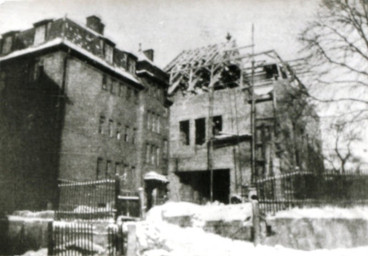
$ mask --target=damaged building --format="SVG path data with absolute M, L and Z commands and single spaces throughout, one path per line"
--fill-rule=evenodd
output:
M 245 197 L 255 184 L 257 180 L 290 172 L 301 171 L 319 172 L 323 170 L 323 161 L 321 157 L 321 141 L 319 129 L 319 119 L 312 104 L 309 102 L 305 87 L 290 64 L 282 60 L 274 50 L 254 54 L 252 46 L 238 47 L 235 41 L 228 38 L 227 42 L 184 51 L 177 56 L 165 69 L 170 74 L 170 86 L 167 93 L 174 104 L 170 107 L 170 159 L 169 164 L 170 196 L 173 200 L 189 201 L 203 203 L 212 200 L 229 203 L 232 197 Z

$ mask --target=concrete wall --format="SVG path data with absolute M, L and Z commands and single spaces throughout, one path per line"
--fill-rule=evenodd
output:
M 183 96 L 179 91 L 173 98 L 174 102 L 170 109 L 170 197 L 174 200 L 179 200 L 185 196 L 180 194 L 181 185 L 178 177 L 175 172 L 208 171 L 208 163 L 207 144 L 199 145 L 195 145 L 195 119 L 202 118 L 206 118 L 206 141 L 209 137 L 208 130 L 209 101 L 208 94 L 190 95 Z M 232 89 L 216 90 L 214 93 L 213 116 L 222 116 L 222 132 L 229 134 L 249 134 L 250 130 L 249 122 L 250 114 L 250 108 L 247 103 L 247 97 L 246 93 L 238 88 Z M 213 160 L 212 164 L 214 169 L 228 169 L 230 172 L 230 193 L 240 193 L 241 189 L 240 184 L 249 184 L 250 180 L 250 146 L 249 142 L 235 143 L 222 147 L 215 147 L 212 156 Z M 180 141 L 180 131 L 179 122 L 189 120 L 190 126 L 190 141 L 189 145 L 183 145 Z

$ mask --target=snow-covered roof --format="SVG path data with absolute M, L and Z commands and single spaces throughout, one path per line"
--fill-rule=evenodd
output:
M 169 182 L 167 178 L 163 175 L 159 174 L 158 173 L 154 171 L 151 171 L 147 173 L 144 176 L 144 180 L 153 180 L 160 181 L 164 183 L 168 183 Z
M 18 50 L 0 58 L 0 62 L 17 57 L 25 55 L 31 53 L 39 51 L 59 45 L 65 45 L 74 50 L 82 54 L 92 60 L 114 72 L 140 85 L 140 83 L 133 75 L 121 68 L 112 65 L 108 63 L 103 59 L 93 54 L 79 46 L 65 39 L 57 38 L 37 46 L 32 46 L 25 49 Z

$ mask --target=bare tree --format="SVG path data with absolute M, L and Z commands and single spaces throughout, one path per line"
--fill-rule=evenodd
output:
M 352 147 L 353 143 L 361 139 L 359 133 L 353 129 L 351 127 L 348 123 L 342 120 L 340 120 L 330 125 L 330 132 L 333 138 L 332 142 L 331 140 L 332 147 L 326 159 L 333 171 L 337 172 L 346 173 L 350 169 L 356 169 L 360 167 L 360 160 L 355 154 Z
M 368 0 L 322 0 L 320 8 L 315 18 L 302 32 L 299 38 L 303 45 L 303 52 L 307 54 L 305 61 L 308 75 L 309 95 L 321 103 L 328 103 L 330 108 L 334 109 L 333 113 L 337 118 L 331 119 L 328 132 L 334 137 L 328 143 L 333 147 L 326 159 L 334 168 L 345 172 L 350 163 L 359 161 L 354 154 L 354 143 L 362 139 L 360 135 L 359 126 L 368 120 Z
M 306 59 L 310 73 L 315 78 L 312 85 L 329 85 L 334 86 L 330 88 L 348 89 L 351 96 L 346 97 L 346 94 L 338 95 L 332 92 L 329 96 L 335 96 L 324 100 L 355 101 L 368 104 L 368 98 L 363 96 L 361 92 L 368 87 L 368 0 L 322 0 L 321 6 L 315 20 L 309 24 L 305 30 L 300 35 L 300 40 L 304 46 L 303 51 L 308 54 Z

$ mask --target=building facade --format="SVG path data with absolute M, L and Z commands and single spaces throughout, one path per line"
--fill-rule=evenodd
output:
M 170 109 L 170 161 L 169 174 L 171 199 L 202 203 L 211 200 L 227 203 L 234 199 L 245 197 L 255 186 L 256 181 L 285 173 L 299 171 L 311 171 L 315 172 L 323 170 L 323 161 L 321 153 L 321 142 L 318 117 L 308 99 L 305 88 L 291 67 L 273 51 L 253 54 L 249 51 L 250 47 L 237 47 L 234 40 L 223 43 L 184 51 L 175 58 L 165 69 L 170 75 L 170 87 L 168 92 L 173 104 Z
M 123 183 L 123 188 L 133 190 L 145 185 L 145 174 L 151 172 L 159 177 L 167 172 L 168 133 L 167 126 L 169 111 L 165 92 L 168 86 L 166 74 L 153 64 L 153 50 L 143 51 L 136 55 L 117 49 L 114 43 L 103 35 L 104 25 L 97 16 L 89 16 L 85 27 L 67 18 L 40 21 L 34 24 L 33 28 L 23 31 L 14 31 L 3 34 L 0 41 L 0 145 L 0 179 L 2 183 L 0 197 L 0 211 L 20 209 L 44 209 L 48 205 L 57 206 L 57 184 L 61 182 L 113 178 L 117 173 Z

